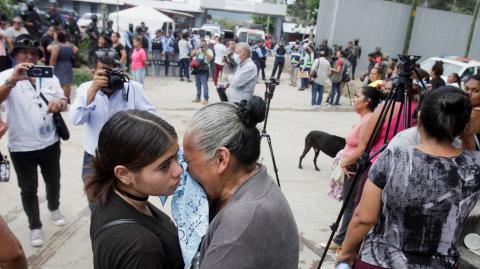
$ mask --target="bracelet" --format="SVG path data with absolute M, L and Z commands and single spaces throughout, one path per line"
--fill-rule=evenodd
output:
M 16 82 L 11 81 L 9 77 L 7 80 L 6 79 L 3 85 L 6 86 L 11 89 L 12 88 L 16 86 Z

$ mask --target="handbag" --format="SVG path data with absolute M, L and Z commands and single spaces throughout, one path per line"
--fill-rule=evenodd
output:
M 53 116 L 53 121 L 55 126 L 57 130 L 57 133 L 61 139 L 66 141 L 67 140 L 70 138 L 70 133 L 68 128 L 60 112 L 54 112 L 52 116 Z M 40 96 L 44 102 L 48 105 L 48 101 L 40 91 Z

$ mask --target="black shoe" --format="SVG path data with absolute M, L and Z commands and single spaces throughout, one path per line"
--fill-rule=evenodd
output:
M 180 81 L 184 81 L 184 79 L 182 78 L 180 78 Z
M 304 91 L 306 89 L 304 88 L 299 88 L 298 91 Z

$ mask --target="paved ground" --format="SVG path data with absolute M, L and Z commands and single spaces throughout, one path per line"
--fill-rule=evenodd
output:
M 343 107 L 311 109 L 310 103 L 310 91 L 299 92 L 288 84 L 286 73 L 275 93 L 267 129 L 271 136 L 283 191 L 287 197 L 293 210 L 299 229 L 301 241 L 301 248 L 299 268 L 316 268 L 316 264 L 322 252 L 319 242 L 326 241 L 329 235 L 329 226 L 337 215 L 340 204 L 327 197 L 329 175 L 331 159 L 322 153 L 317 161 L 321 172 L 315 171 L 312 163 L 313 153 L 309 153 L 304 161 L 304 170 L 298 169 L 298 158 L 304 146 L 304 138 L 310 130 L 322 130 L 344 137 L 358 117 L 350 108 L 348 98 L 342 98 Z M 16 177 L 13 173 L 9 183 L 0 183 L 0 213 L 22 243 L 28 258 L 31 268 L 46 268 L 50 269 L 61 268 L 93 268 L 89 231 L 89 212 L 83 191 L 80 175 L 82 159 L 84 132 L 84 126 L 70 126 L 72 136 L 70 140 L 62 143 L 62 155 L 61 159 L 62 177 L 61 208 L 69 222 L 67 226 L 60 228 L 51 223 L 46 204 L 44 183 L 39 186 L 40 205 L 46 242 L 42 248 L 31 248 L 28 242 L 29 231 L 26 217 L 22 209 Z M 191 103 L 195 93 L 194 83 L 179 82 L 176 78 L 151 78 L 146 79 L 146 93 L 158 110 L 160 115 L 175 126 L 180 136 L 183 134 L 186 122 L 189 118 L 202 105 Z M 265 141 L 263 141 L 261 161 L 267 166 L 273 176 L 271 158 Z M 219 101 L 212 84 L 210 84 L 211 102 Z M 263 83 L 257 85 L 256 94 L 263 96 L 264 88 Z M 333 268 L 332 257 L 328 256 L 328 261 L 323 268 Z M 4 138 L 0 143 L 0 150 L 7 153 Z M 157 198 L 150 198 L 157 204 Z M 168 205 L 164 210 L 169 213 Z M 63 115 L 68 118 L 68 112 Z

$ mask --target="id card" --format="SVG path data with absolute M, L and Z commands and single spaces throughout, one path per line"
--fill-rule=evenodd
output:
M 46 124 L 41 125 L 39 129 L 39 132 L 42 137 L 46 137 L 47 136 L 51 134 L 49 133 L 52 133 L 54 128 L 52 128 L 54 127 L 50 124 L 44 123 Z

